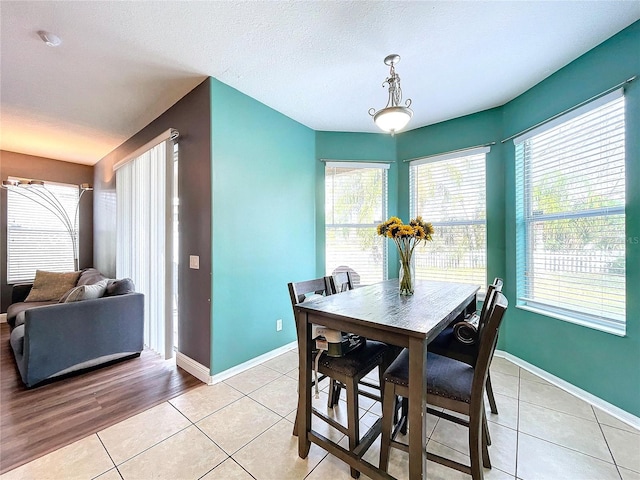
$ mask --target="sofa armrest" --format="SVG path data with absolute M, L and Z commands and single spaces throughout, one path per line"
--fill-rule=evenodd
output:
M 31 308 L 25 312 L 24 361 L 26 366 L 23 378 L 28 387 L 80 364 L 91 361 L 97 360 L 96 364 L 102 363 L 112 356 L 140 353 L 143 349 L 144 309 L 144 296 L 138 292 L 124 295 Z
M 20 284 L 15 284 L 12 286 L 11 303 L 17 303 L 22 302 L 26 299 L 30 292 L 33 285 L 32 283 L 24 283 Z

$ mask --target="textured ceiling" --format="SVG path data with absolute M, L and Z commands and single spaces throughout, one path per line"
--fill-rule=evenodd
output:
M 366 111 L 385 106 L 387 94 L 381 83 L 389 73 L 382 60 L 389 53 L 399 53 L 403 59 L 397 67 L 405 98 L 412 98 L 414 114 L 410 129 L 504 104 L 587 51 L 640 18 L 640 1 L 523 1 L 467 2 L 443 1 L 215 1 L 110 2 L 16 1 L 0 1 L 0 149 L 89 164 L 93 164 L 150 122 L 208 76 L 212 76 L 315 130 L 377 132 Z M 37 30 L 51 31 L 62 39 L 62 45 L 51 49 L 38 38 Z

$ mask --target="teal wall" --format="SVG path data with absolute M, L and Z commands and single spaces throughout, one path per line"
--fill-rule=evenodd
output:
M 640 283 L 640 79 L 628 85 L 626 92 L 626 169 L 627 303 L 627 333 L 624 338 L 510 307 L 508 327 L 501 338 L 508 352 L 549 372 L 635 415 L 640 417 L 640 297 L 638 287 Z M 507 137 L 581 102 L 633 76 L 640 74 L 640 22 L 637 22 L 552 75 L 503 107 L 503 134 Z M 506 222 L 506 253 L 507 271 L 505 279 L 506 292 L 513 307 L 515 303 L 515 173 L 514 169 L 515 155 L 513 141 L 505 142 L 504 157 L 506 187 L 505 194 Z
M 325 275 L 325 218 L 324 211 L 325 197 L 324 172 L 325 164 L 320 160 L 387 161 L 392 162 L 388 171 L 388 209 L 389 215 L 396 214 L 397 206 L 398 171 L 396 159 L 396 147 L 394 138 L 387 134 L 337 132 L 317 131 L 316 136 L 316 206 L 316 241 L 318 246 L 316 254 L 316 268 L 318 276 Z M 389 264 L 394 266 L 398 264 L 396 249 L 389 249 Z M 397 277 L 397 265 L 394 270 L 389 269 L 389 278 Z
M 217 373 L 296 339 L 286 283 L 324 275 L 324 165 L 319 159 L 348 160 L 393 160 L 389 175 L 389 214 L 409 218 L 408 165 L 404 160 L 495 142 L 487 156 L 487 207 L 488 279 L 499 276 L 505 279 L 505 290 L 511 305 L 502 329 L 498 347 L 640 417 L 640 296 L 636 285 L 640 285 L 640 79 L 628 85 L 627 92 L 627 335 L 622 338 L 515 308 L 515 180 L 513 143 L 499 141 L 585 100 L 640 72 L 640 22 L 635 23 L 504 106 L 396 135 L 331 132 L 315 132 L 212 78 L 213 290 L 212 373 Z M 397 276 L 397 260 L 394 249 L 389 249 L 389 277 Z M 276 318 L 284 318 L 284 332 L 275 333 Z
M 500 336 L 498 347 L 560 378 L 635 415 L 640 416 L 640 270 L 640 79 L 629 84 L 626 91 L 627 191 L 626 211 L 627 261 L 627 335 L 620 337 L 515 308 L 515 154 L 513 141 L 502 144 L 500 140 L 538 123 L 640 73 L 640 21 L 626 29 L 557 72 L 512 101 L 501 107 L 399 134 L 397 138 L 397 156 L 399 168 L 398 201 L 401 216 L 408 215 L 408 165 L 401 160 L 436 154 L 495 141 L 487 158 L 487 213 L 488 279 L 499 276 L 505 279 L 505 289 L 510 305 Z
M 296 332 L 287 287 L 288 282 L 312 278 L 316 275 L 315 221 L 315 132 L 213 78 L 211 83 L 212 147 L 212 251 L 213 255 L 211 361 L 211 374 L 218 373 L 295 340 Z M 283 331 L 276 332 L 276 319 L 283 319 Z

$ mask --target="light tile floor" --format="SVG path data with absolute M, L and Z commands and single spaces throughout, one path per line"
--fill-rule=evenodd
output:
M 66 480 L 70 479 L 129 480 L 165 479 L 172 480 L 222 480 L 349 479 L 349 467 L 316 446 L 312 446 L 307 459 L 297 458 L 297 438 L 292 436 L 296 402 L 297 354 L 291 351 L 214 386 L 203 385 L 171 400 L 5 474 L 0 479 Z M 501 358 L 495 357 L 491 368 L 499 415 L 489 414 L 492 443 L 489 451 L 494 468 L 485 470 L 486 480 L 561 480 L 640 480 L 640 432 L 613 417 Z M 463 427 L 428 415 L 428 450 L 467 463 L 466 431 Z M 469 480 L 469 476 L 434 463 L 428 462 L 428 479 Z M 380 414 L 380 405 L 363 397 L 360 411 L 362 426 L 371 426 Z M 407 479 L 407 455 L 393 448 L 389 472 L 398 478 Z M 344 443 L 346 439 L 338 432 L 318 421 L 317 429 L 334 440 Z M 366 454 L 367 461 L 378 464 L 379 439 Z M 342 402 L 332 414 L 341 422 L 345 422 L 346 406 Z M 326 383 L 322 383 L 318 404 L 326 406 Z

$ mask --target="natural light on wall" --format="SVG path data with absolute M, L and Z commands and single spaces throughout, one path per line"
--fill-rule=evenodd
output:
M 600 98 L 514 140 L 516 151 L 517 207 L 517 284 L 518 306 L 561 319 L 622 335 L 625 331 L 625 110 L 622 89 Z
M 490 147 L 480 147 L 416 160 L 410 163 L 410 214 L 412 218 L 419 215 L 425 220 L 433 224 L 435 231 L 432 242 L 425 242 L 414 251 L 416 278 L 445 281 L 451 281 L 486 286 L 486 193 L 485 156 Z

